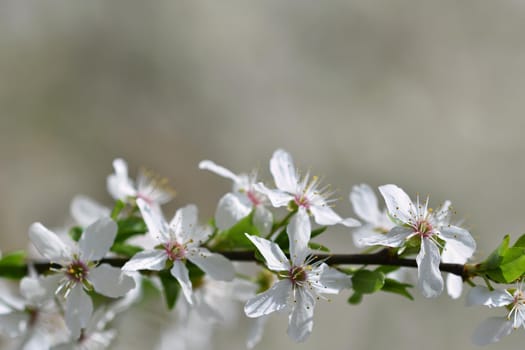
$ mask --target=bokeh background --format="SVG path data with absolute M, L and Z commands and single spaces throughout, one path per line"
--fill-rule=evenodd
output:
M 0 5 L 0 245 L 2 252 L 26 247 L 28 225 L 37 220 L 51 227 L 62 225 L 68 216 L 69 201 L 80 192 L 110 205 L 104 182 L 115 157 L 125 157 L 133 175 L 141 165 L 169 177 L 179 196 L 166 209 L 167 214 L 190 202 L 198 204 L 202 219 L 212 217 L 219 196 L 229 190 L 230 182 L 196 168 L 201 159 L 211 159 L 238 172 L 258 168 L 263 179 L 272 182 L 266 165 L 274 149 L 282 146 L 293 154 L 299 168 L 311 170 L 336 188 L 341 199 L 336 208 L 343 215 L 352 215 L 347 195 L 353 184 L 397 184 L 411 193 L 431 194 L 433 204 L 449 198 L 455 205 L 459 219 L 464 218 L 479 245 L 478 259 L 484 257 L 507 232 L 516 237 L 525 230 L 524 206 L 525 186 L 524 96 L 525 86 L 525 4 L 520 1 L 310 1 L 112 1 L 1 1 Z M 445 295 L 429 301 L 416 294 L 415 303 L 392 295 L 371 295 L 358 306 L 346 306 L 347 293 L 317 307 L 314 332 L 306 344 L 293 344 L 285 334 L 286 316 L 274 316 L 258 349 L 441 349 L 474 349 L 469 336 L 480 320 L 503 311 L 464 308 L 464 300 L 452 301 Z M 157 320 L 151 317 L 130 330 L 115 348 L 152 348 Z M 217 349 L 242 348 L 246 332 L 245 321 L 240 326 L 219 332 L 215 339 Z M 354 251 L 348 229 L 335 228 L 327 239 L 337 252 Z M 524 342 L 521 330 L 492 348 L 513 349 Z

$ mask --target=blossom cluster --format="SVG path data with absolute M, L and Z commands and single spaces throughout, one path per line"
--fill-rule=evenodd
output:
M 508 239 L 484 262 L 469 269 L 468 261 L 475 252 L 476 244 L 469 231 L 453 220 L 450 200 L 434 209 L 429 205 L 429 198 L 412 200 L 400 187 L 389 183 L 378 188 L 387 208 L 381 210 L 374 190 L 366 184 L 353 186 L 348 198 L 358 219 L 342 216 L 333 209 L 336 201 L 333 191 L 318 178 L 307 173 L 301 176 L 288 152 L 278 148 L 270 159 L 270 168 L 275 187 L 257 180 L 257 173 L 237 174 L 209 160 L 201 161 L 198 167 L 233 181 L 232 190 L 219 199 L 214 218 L 205 226 L 199 222 L 197 205 L 189 204 L 178 209 L 171 220 L 166 220 L 162 207 L 172 199 L 175 193 L 164 179 L 142 169 L 136 181 L 129 177 L 127 163 L 122 159 L 113 160 L 114 172 L 107 177 L 107 190 L 115 201 L 112 210 L 85 196 L 76 196 L 71 205 L 71 215 L 76 223 L 72 228 L 51 230 L 38 222 L 29 227 L 32 256 L 9 254 L 0 260 L 0 277 L 13 277 L 22 265 L 27 275 L 20 279 L 18 293 L 1 293 L 0 331 L 21 349 L 107 349 L 117 336 L 116 325 L 123 314 L 129 312 L 146 297 L 144 290 L 148 284 L 164 295 L 167 306 L 176 316 L 156 349 L 178 348 L 169 339 L 176 336 L 180 348 L 191 346 L 183 334 L 197 334 L 201 348 L 209 348 L 214 324 L 225 322 L 225 315 L 239 302 L 244 303 L 243 314 L 254 321 L 246 342 L 248 349 L 256 346 L 263 336 L 264 325 L 274 312 L 288 313 L 288 335 L 293 341 L 304 342 L 313 331 L 315 303 L 346 290 L 351 292 L 350 303 L 359 302 L 364 295 L 383 290 L 411 298 L 406 273 L 398 268 L 415 255 L 418 289 L 423 296 L 430 298 L 440 295 L 445 287 L 441 267 L 445 264 L 464 267 L 459 274 L 449 273 L 446 282 L 448 294 L 455 299 L 460 297 L 464 280 L 472 284 L 473 277 L 482 277 L 488 285 L 472 287 L 467 299 L 467 304 L 507 308 L 506 317 L 487 319 L 473 335 L 475 344 L 487 344 L 496 341 L 516 328 L 525 327 L 525 297 L 521 282 L 525 269 L 508 268 L 525 254 L 525 238 L 508 248 Z M 353 235 L 355 245 L 381 260 L 360 263 L 330 263 L 329 248 L 312 240 L 332 225 L 340 225 Z M 243 272 L 240 265 L 231 261 L 241 255 L 256 263 L 260 271 L 253 277 Z M 517 282 L 516 288 L 494 290 L 488 280 L 498 283 Z M 380 266 L 372 271 L 368 267 L 370 262 Z M 2 280 L 2 288 L 9 289 L 9 282 Z

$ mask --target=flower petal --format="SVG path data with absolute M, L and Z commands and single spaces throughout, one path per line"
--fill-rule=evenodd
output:
M 50 275 L 45 277 L 24 277 L 20 282 L 20 292 L 24 298 L 33 304 L 39 304 L 43 302 L 52 298 L 58 286 L 59 282 L 62 277 L 58 274 L 54 275 Z
M 40 223 L 34 223 L 30 226 L 29 233 L 29 237 L 33 244 L 40 254 L 54 262 L 58 262 L 60 263 L 67 262 L 71 256 L 71 252 L 69 248 L 57 235 L 46 228 Z
M 229 170 L 209 160 L 204 160 L 199 163 L 199 169 L 209 170 L 210 171 L 215 173 L 220 176 L 231 179 L 234 183 L 236 183 L 240 182 L 240 180 L 238 176 Z
M 323 263 L 318 270 L 319 274 L 319 278 L 318 283 L 314 286 L 318 287 L 317 290 L 319 293 L 334 294 L 338 294 L 340 290 L 345 289 L 351 288 L 352 284 L 351 277 Z
M 77 283 L 70 291 L 66 301 L 65 321 L 71 333 L 71 337 L 74 339 L 78 339 L 81 333 L 81 329 L 86 327 L 93 312 L 93 304 L 91 299 L 83 289 L 82 285 Z
M 297 189 L 298 179 L 291 155 L 287 152 L 281 149 L 279 149 L 274 152 L 272 157 L 270 161 L 270 170 L 273 176 L 276 185 L 278 189 L 291 193 L 295 193 Z
M 157 210 L 152 207 L 146 202 L 143 199 L 139 198 L 136 202 L 150 234 L 155 237 L 162 242 L 168 242 L 170 239 L 169 228 L 160 210 Z
M 90 280 L 93 284 L 95 290 L 99 293 L 112 298 L 120 297 L 124 295 L 133 288 L 136 286 L 133 278 L 124 274 L 121 269 L 113 267 L 107 264 L 101 264 L 89 272 Z
M 158 271 L 164 269 L 166 261 L 168 257 L 164 250 L 148 250 L 139 252 L 132 257 L 122 268 L 122 270 L 127 271 L 150 270 Z
M 490 291 L 487 287 L 481 286 L 476 286 L 471 288 L 467 295 L 466 302 L 466 306 L 480 305 L 484 305 L 490 307 L 500 307 L 508 305 L 514 302 L 514 298 L 510 293 L 505 290 L 496 290 Z
M 408 223 L 412 220 L 412 216 L 415 215 L 412 201 L 406 193 L 402 189 L 397 186 L 392 184 L 379 186 L 379 190 L 383 197 L 385 201 L 388 211 L 393 218 L 401 221 L 404 223 Z
M 276 271 L 287 271 L 290 267 L 289 260 L 284 254 L 280 247 L 276 244 L 268 240 L 255 236 L 245 234 L 248 239 L 255 245 L 261 254 L 265 259 L 267 267 L 271 270 Z
M 320 205 L 312 205 L 309 209 L 314 217 L 316 223 L 320 225 L 334 225 L 342 222 L 342 218 L 330 207 L 326 204 L 322 204 Z
M 289 317 L 288 334 L 294 341 L 299 342 L 305 341 L 311 333 L 313 326 L 313 319 L 315 303 L 315 297 L 307 288 L 295 288 L 295 299 L 293 303 L 293 307 Z
M 9 337 L 16 337 L 20 335 L 27 330 L 27 324 L 29 320 L 29 313 L 22 311 L 15 311 L 10 313 L 0 315 L 0 332 L 5 335 Z
M 401 247 L 409 236 L 413 233 L 413 229 L 400 226 L 396 226 L 386 234 L 375 235 L 365 236 L 358 237 L 359 244 L 366 246 L 381 245 L 391 247 Z
M 422 238 L 421 249 L 416 258 L 418 266 L 418 286 L 424 296 L 428 298 L 439 296 L 443 289 L 443 280 L 439 269 L 440 259 L 439 249 L 437 245 L 428 238 Z
M 255 190 L 267 196 L 271 203 L 273 207 L 278 207 L 287 206 L 288 204 L 294 197 L 288 193 L 280 190 L 269 189 L 262 183 L 258 183 L 253 186 Z
M 135 196 L 136 192 L 133 183 L 128 176 L 127 163 L 122 159 L 118 158 L 113 161 L 113 165 L 115 173 L 108 176 L 107 181 L 107 187 L 108 191 L 114 199 L 126 200 L 130 196 Z
M 289 294 L 292 287 L 291 282 L 287 279 L 276 282 L 270 289 L 262 293 L 258 294 L 247 302 L 244 307 L 244 311 L 248 317 L 253 318 L 260 317 L 283 309 L 287 306 Z
M 362 226 L 357 228 L 356 228 L 352 235 L 354 245 L 359 248 L 362 248 L 368 245 L 376 245 L 371 242 L 380 241 L 384 239 L 385 235 L 378 232 L 374 230 L 375 227 L 370 224 L 366 224 Z M 365 242 L 370 242 L 373 244 L 365 244 Z
M 289 243 L 290 257 L 294 265 L 298 266 L 303 264 L 307 256 L 310 252 L 308 245 L 311 234 L 311 223 L 305 210 L 299 210 L 291 219 L 287 227 L 287 231 L 289 239 Z
M 512 321 L 508 320 L 504 317 L 490 317 L 482 322 L 476 329 L 472 336 L 472 340 L 475 345 L 482 346 L 497 342 L 503 337 L 510 334 L 513 328 Z
M 273 216 L 272 212 L 268 210 L 265 206 L 261 205 L 255 206 L 255 211 L 253 217 L 253 223 L 262 235 L 266 236 L 270 233 L 272 228 L 273 222 Z
M 379 210 L 377 198 L 373 190 L 369 185 L 366 184 L 354 185 L 352 189 L 349 196 L 350 202 L 352 203 L 353 209 L 357 216 L 367 222 L 373 224 L 377 224 L 382 214 Z
M 263 316 L 254 320 L 251 325 L 249 330 L 247 339 L 246 343 L 246 347 L 249 349 L 253 349 L 261 340 L 263 335 L 265 326 L 267 321 L 269 317 L 267 316 Z
M 215 217 L 215 222 L 217 227 L 221 230 L 225 230 L 230 228 L 243 218 L 247 216 L 251 212 L 252 208 L 246 205 L 240 201 L 238 197 L 231 193 L 227 193 L 220 199 L 216 210 Z
M 207 249 L 201 248 L 197 248 L 190 251 L 187 257 L 190 261 L 196 265 L 213 279 L 224 281 L 232 281 L 235 275 L 235 270 L 232 262 L 223 256 L 219 254 L 214 253 L 210 253 Z
M 70 207 L 70 213 L 74 220 L 82 227 L 86 227 L 102 217 L 110 217 L 110 210 L 92 199 L 86 196 L 82 195 L 78 195 L 73 198 Z
M 174 217 L 169 224 L 171 229 L 176 236 L 171 239 L 175 238 L 179 243 L 185 243 L 189 241 L 194 238 L 193 233 L 196 228 L 197 223 L 198 219 L 198 210 L 196 206 L 191 204 L 179 209 L 178 209 Z
M 461 295 L 463 288 L 463 281 L 461 277 L 450 273 L 447 276 L 446 284 L 447 292 L 450 297 L 454 299 L 458 299 Z
M 111 218 L 101 218 L 90 225 L 86 228 L 79 241 L 79 246 L 82 258 L 86 261 L 97 261 L 103 258 L 108 252 L 113 244 L 118 230 L 117 225 Z
M 176 278 L 180 285 L 184 296 L 185 296 L 187 302 L 191 305 L 193 304 L 192 295 L 192 286 L 191 282 L 189 278 L 189 274 L 188 270 L 184 264 L 179 260 L 174 261 L 172 269 L 170 271 L 173 277 Z
M 476 248 L 476 243 L 468 231 L 462 228 L 455 226 L 447 226 L 442 228 L 439 236 L 444 239 L 446 243 L 443 252 L 443 260 L 447 262 L 458 263 L 463 263 L 472 256 Z

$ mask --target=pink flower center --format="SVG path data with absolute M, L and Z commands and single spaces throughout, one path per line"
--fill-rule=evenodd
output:
M 251 190 L 249 190 L 245 193 L 252 204 L 254 206 L 258 206 L 260 203 L 261 205 L 261 200 L 260 200 L 255 192 Z
M 299 196 L 300 195 L 295 195 L 294 200 L 296 204 L 300 207 L 303 207 L 309 210 L 310 204 L 307 197 L 303 195 Z
M 141 199 L 145 201 L 146 203 L 150 205 L 150 206 L 154 204 L 154 200 L 147 196 L 142 193 L 138 192 L 136 197 Z
M 69 280 L 77 283 L 81 283 L 86 280 L 89 272 L 89 268 L 86 264 L 79 260 L 74 260 L 72 263 L 67 266 L 65 270 L 65 274 Z
M 414 228 L 416 234 L 420 235 L 422 237 L 428 237 L 432 235 L 433 233 L 433 228 L 431 224 L 426 220 L 422 220 L 417 222 Z
M 305 270 L 302 266 L 294 266 L 290 268 L 288 273 L 288 277 L 294 286 L 301 283 L 306 281 L 307 279 L 307 274 Z
M 186 254 L 186 247 L 183 245 L 177 242 L 169 242 L 164 245 L 164 248 L 167 254 L 169 259 L 173 261 L 179 260 L 183 260 L 185 258 Z

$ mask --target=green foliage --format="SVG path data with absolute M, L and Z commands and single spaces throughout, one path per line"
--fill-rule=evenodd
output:
M 130 216 L 130 217 L 123 219 L 117 221 L 118 230 L 117 235 L 115 239 L 115 243 L 121 243 L 133 236 L 147 233 L 147 227 L 143 219 L 139 217 L 135 216 Z
M 120 199 L 116 201 L 111 213 L 111 218 L 116 221 L 118 216 L 122 210 L 127 205 Z
M 69 235 L 74 241 L 78 242 L 80 239 L 83 232 L 83 228 L 79 226 L 75 226 L 71 228 L 68 233 Z
M 143 248 L 138 246 L 128 244 L 124 243 L 114 243 L 110 250 L 115 253 L 129 258 L 133 257 L 135 254 L 143 250 Z
M 413 296 L 408 292 L 408 288 L 412 288 L 414 286 L 410 285 L 412 284 L 402 283 L 394 279 L 386 278 L 384 282 L 384 284 L 381 289 L 383 291 L 397 294 L 401 295 L 411 300 L 414 300 Z
M 246 232 L 250 235 L 260 236 L 260 233 L 256 226 L 253 223 L 253 210 L 251 213 L 242 219 L 229 229 L 218 233 L 215 238 L 214 248 L 218 250 L 229 249 L 254 249 L 253 245 L 250 241 L 245 235 Z
M 510 240 L 510 236 L 506 235 L 500 245 L 491 253 L 487 259 L 478 266 L 477 271 L 478 274 L 483 275 L 496 282 L 501 283 L 511 283 L 518 279 L 525 274 L 525 235 L 521 236 L 512 247 L 509 247 Z
M 15 279 L 20 279 L 27 275 L 27 267 L 25 261 L 26 257 L 26 253 L 23 251 L 15 251 L 3 256 L 0 260 L 0 277 Z
M 310 249 L 315 250 L 321 251 L 324 252 L 330 252 L 330 249 L 327 247 L 321 244 L 313 242 L 309 242 L 308 245 Z
M 381 289 L 385 282 L 385 276 L 382 272 L 378 271 L 372 271 L 363 269 L 355 272 L 352 277 L 352 286 L 356 293 L 367 294 L 373 293 Z
M 173 309 L 179 294 L 180 286 L 178 282 L 171 274 L 169 270 L 163 270 L 159 272 L 159 277 L 161 281 L 163 288 L 166 304 L 169 310 Z

